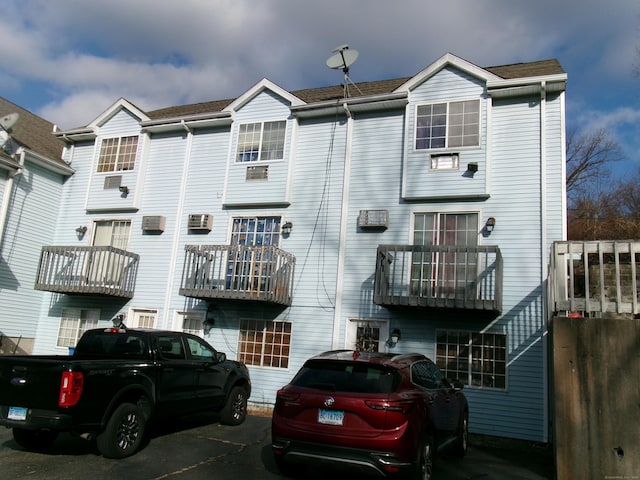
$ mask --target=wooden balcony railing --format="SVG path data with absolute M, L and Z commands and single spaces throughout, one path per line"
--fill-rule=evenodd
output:
M 207 299 L 253 300 L 285 305 L 291 305 L 295 260 L 293 255 L 273 246 L 206 245 L 186 245 L 181 287 L 179 293 L 184 296 Z
M 34 289 L 69 294 L 94 294 L 118 297 L 133 298 L 139 260 L 139 255 L 110 246 L 46 246 L 42 248 Z
M 626 314 L 640 314 L 639 294 L 640 280 L 640 241 L 557 241 L 552 246 L 549 280 L 551 312 L 577 312 L 590 315 L 603 313 Z
M 382 245 L 378 247 L 374 291 L 374 303 L 386 306 L 400 306 L 479 310 L 499 313 L 502 308 L 503 261 L 499 248 L 495 246 L 427 246 L 405 245 Z

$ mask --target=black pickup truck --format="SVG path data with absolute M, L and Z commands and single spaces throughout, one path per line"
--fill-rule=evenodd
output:
M 54 441 L 59 432 L 68 432 L 95 439 L 101 455 L 111 458 L 125 458 L 139 450 L 149 421 L 204 411 L 217 411 L 221 423 L 231 425 L 243 423 L 247 413 L 247 401 L 251 392 L 249 372 L 244 364 L 227 359 L 225 354 L 217 351 L 201 338 L 187 333 L 146 329 L 114 328 L 87 330 L 79 340 L 72 356 L 50 355 L 0 356 L 0 425 L 13 428 L 13 439 L 24 448 L 31 450 L 44 449 Z

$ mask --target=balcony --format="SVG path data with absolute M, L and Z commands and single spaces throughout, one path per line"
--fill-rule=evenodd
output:
M 139 260 L 139 255 L 110 246 L 46 246 L 42 248 L 34 289 L 67 294 L 106 295 L 116 297 L 133 298 Z
M 287 306 L 291 305 L 295 259 L 293 255 L 273 246 L 206 245 L 186 245 L 181 287 L 179 293 L 184 296 L 205 299 L 249 300 L 273 303 Z
M 549 281 L 551 312 L 577 312 L 590 316 L 605 314 L 640 314 L 639 292 L 640 282 L 640 241 L 558 241 L 552 245 Z
M 499 248 L 495 246 L 428 246 L 406 245 L 379 245 L 377 255 L 374 292 L 374 304 L 390 307 L 398 306 L 472 310 L 501 313 L 502 305 L 503 261 Z

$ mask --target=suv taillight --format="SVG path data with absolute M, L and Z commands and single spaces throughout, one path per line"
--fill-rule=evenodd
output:
M 284 390 L 278 390 L 276 394 L 276 397 L 277 401 L 285 402 L 286 403 L 296 402 L 300 399 L 300 394 L 298 393 L 288 393 Z
M 389 412 L 396 412 L 406 414 L 410 412 L 414 405 L 414 402 L 410 400 L 399 400 L 395 401 L 377 400 L 366 400 L 365 402 L 368 407 L 377 410 L 381 410 Z
M 59 402 L 58 403 L 60 407 L 71 407 L 76 405 L 79 400 L 82 393 L 84 378 L 83 373 L 77 372 L 66 371 L 62 373 L 60 388 Z

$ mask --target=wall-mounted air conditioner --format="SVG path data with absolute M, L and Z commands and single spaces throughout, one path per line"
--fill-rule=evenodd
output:
M 213 223 L 213 216 L 209 214 L 190 214 L 188 220 L 188 230 L 205 231 L 211 231 Z
M 360 210 L 358 218 L 358 227 L 365 229 L 367 228 L 372 229 L 386 229 L 389 224 L 389 214 L 388 210 Z
M 268 165 L 263 165 L 259 166 L 251 166 L 247 167 L 245 180 L 249 181 L 262 180 L 268 180 Z
M 103 188 L 104 190 L 109 189 L 119 189 L 122 183 L 122 175 L 113 175 L 109 176 L 104 177 L 104 183 Z
M 145 232 L 164 232 L 165 228 L 166 218 L 163 216 L 144 216 L 142 220 L 142 230 Z

